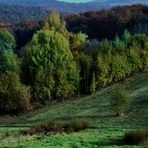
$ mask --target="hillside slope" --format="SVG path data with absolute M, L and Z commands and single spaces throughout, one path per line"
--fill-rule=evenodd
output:
M 91 3 L 93 2 L 87 3 L 82 3 L 81 5 L 76 3 L 69 3 L 53 0 L 10 0 L 12 1 L 8 0 L 0 0 L 0 4 L 5 4 L 15 6 L 19 6 L 36 7 L 41 7 L 47 9 L 56 9 L 61 12 L 68 13 L 75 13 L 87 11 L 92 10 L 99 10 L 105 8 L 107 8 L 108 7 L 106 3 L 105 5 L 99 2 L 97 2 Z
M 148 71 L 137 74 L 123 82 L 117 84 L 111 87 L 101 90 L 96 94 L 92 96 L 83 97 L 76 100 L 64 102 L 59 104 L 50 106 L 32 113 L 19 117 L 0 117 L 0 147 L 2 148 L 6 147 L 10 148 L 14 147 L 15 148 L 21 147 L 32 148 L 44 148 L 48 147 L 53 148 L 89 148 L 112 148 L 116 147 L 121 148 L 133 148 L 133 146 L 127 145 L 124 144 L 123 140 L 122 140 L 125 132 L 137 129 L 148 129 L 148 75 Z M 77 118 L 84 119 L 91 122 L 92 129 L 76 133 L 66 134 L 61 134 L 53 136 L 38 135 L 28 136 L 23 136 L 18 134 L 18 131 L 24 127 L 31 126 L 41 121 L 44 121 L 48 119 L 55 119 L 61 121 L 68 121 Z M 113 90 L 118 87 L 121 88 L 125 88 L 129 90 L 131 95 L 134 99 L 130 109 L 126 113 L 125 117 L 116 117 L 112 116 L 112 112 L 109 108 L 108 100 Z M 144 148 L 148 147 L 148 141 L 147 141 L 141 145 L 134 146 L 134 148 Z M 11 126 L 13 127 L 1 127 L 3 126 Z
M 18 118 L 17 117 L 12 120 L 7 117 L 0 117 L 0 124 L 6 126 L 4 125 L 19 126 L 30 126 L 39 122 L 49 119 L 55 119 L 61 121 L 67 121 L 78 118 L 84 119 L 90 121 L 93 128 L 115 128 L 113 127 L 120 128 L 148 128 L 148 107 L 147 109 L 148 103 L 148 71 L 144 72 L 136 75 L 130 78 L 129 78 L 125 81 L 108 88 L 106 88 L 100 91 L 96 94 L 92 96 L 89 96 L 78 99 L 65 102 L 50 106 L 35 112 L 31 113 L 27 115 L 24 115 Z M 131 95 L 134 99 L 134 100 L 129 110 L 127 111 L 125 116 L 121 117 L 114 117 L 109 105 L 109 101 L 111 94 L 114 90 L 116 88 L 125 88 L 129 90 Z

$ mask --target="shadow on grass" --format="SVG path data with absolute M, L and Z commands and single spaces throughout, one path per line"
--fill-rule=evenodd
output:
M 98 138 L 98 142 L 92 142 L 94 141 L 86 143 L 83 145 L 88 145 L 86 144 L 91 145 L 95 146 L 95 145 L 100 147 L 104 146 L 102 147 L 109 146 L 116 146 L 114 145 L 119 146 L 124 146 L 125 145 L 122 139 L 104 139 L 106 140 L 102 139 L 100 142 L 99 140 Z
M 88 119 L 86 118 L 91 119 L 104 118 L 111 118 L 116 116 L 114 115 L 103 115 L 93 116 L 89 116 L 85 115 L 87 116 L 70 116 L 58 117 L 55 119 L 59 120 L 57 119 L 64 120 L 71 120 L 79 118 L 80 119 Z

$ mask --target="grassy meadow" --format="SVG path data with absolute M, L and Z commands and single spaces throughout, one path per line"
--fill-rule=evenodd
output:
M 122 138 L 125 132 L 132 130 L 139 129 L 144 130 L 148 128 L 148 72 L 147 71 L 140 73 L 133 76 L 120 83 L 110 86 L 101 90 L 92 96 L 82 97 L 75 100 L 71 100 L 44 108 L 40 110 L 30 113 L 26 115 L 14 116 L 1 116 L 0 119 L 0 148 L 7 147 L 30 148 L 40 148 L 44 147 L 57 148 L 94 148 L 101 147 L 107 148 L 111 147 L 120 148 L 128 148 L 132 147 L 139 148 L 148 147 L 148 142 L 145 142 L 144 144 L 136 146 L 130 146 L 124 145 Z M 51 136 L 40 135 L 26 136 L 21 136 L 19 133 L 20 129 L 29 127 L 40 122 L 48 120 L 48 119 L 52 119 L 57 120 L 63 122 L 67 122 L 73 119 L 83 119 L 89 121 L 91 124 L 91 128 L 85 131 L 77 133 L 66 134 L 62 134 Z M 110 110 L 109 100 L 112 93 L 116 88 L 124 88 L 129 90 L 131 95 L 134 99 L 129 109 L 126 111 L 124 116 L 119 117 L 115 117 L 111 109 Z

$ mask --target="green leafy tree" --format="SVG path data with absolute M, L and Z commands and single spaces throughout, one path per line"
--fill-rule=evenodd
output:
M 132 98 L 127 90 L 123 89 L 122 90 L 118 89 L 114 91 L 111 97 L 110 101 L 111 109 L 115 112 L 117 116 L 119 116 L 123 115 L 123 113 L 130 105 L 132 101 Z
M 92 56 L 92 57 L 95 61 L 97 58 L 97 56 L 99 45 L 100 44 L 98 40 L 94 39 L 90 39 L 92 40 L 88 40 L 86 41 L 84 46 L 85 46 L 83 50 L 84 52 L 91 56 Z
M 111 83 L 112 79 L 112 77 L 110 73 L 111 69 L 112 55 L 112 53 L 111 55 L 113 49 L 112 48 L 112 44 L 107 40 L 105 40 L 101 42 L 99 46 L 98 52 L 97 63 L 96 67 L 97 73 L 96 80 L 97 78 L 97 83 L 98 87 L 102 87 L 103 85 L 103 87 L 110 83 Z
M 88 93 L 90 90 L 90 85 L 91 75 L 90 77 L 91 73 L 92 65 L 92 60 L 91 56 L 88 55 L 83 52 L 80 52 L 75 59 L 79 67 L 80 71 L 80 75 L 81 79 L 80 78 L 79 92 L 82 93 Z
M 125 43 L 125 45 L 127 48 L 130 44 L 132 39 L 132 36 L 128 30 L 125 30 L 122 38 Z
M 28 88 L 22 84 L 18 75 L 14 73 L 10 72 L 6 73 L 4 73 L 0 75 L 0 108 L 1 112 L 11 112 L 27 111 L 31 109 L 30 100 L 30 92 Z
M 142 63 L 142 68 L 147 68 L 148 66 L 148 36 L 145 34 L 135 34 L 134 36 L 133 34 L 132 41 L 132 46 L 136 48 L 137 50 L 138 48 L 138 53 L 141 59 Z
M 4 51 L 7 50 L 11 50 L 9 49 L 14 50 L 16 46 L 16 44 L 15 40 L 12 34 L 6 30 L 1 30 L 0 33 L 0 58 L 2 56 Z
M 96 84 L 95 73 L 93 73 L 92 78 L 92 80 L 90 88 L 90 92 L 93 94 L 96 90 Z
M 55 22 L 54 17 L 53 19 L 51 15 L 49 22 L 51 21 L 53 23 L 49 23 L 50 27 L 45 27 L 34 35 L 31 42 L 26 46 L 26 53 L 24 58 L 24 62 L 25 74 L 27 77 L 26 81 L 29 81 L 32 86 L 34 95 L 35 98 L 41 102 L 45 102 L 51 99 L 51 96 L 58 98 L 68 96 L 76 91 L 79 83 L 79 71 L 76 66 L 76 64 L 73 59 L 73 56 L 70 50 L 70 46 L 69 41 L 66 36 L 62 33 L 60 29 L 56 28 L 56 30 L 54 26 L 50 26 L 57 22 Z M 53 20 L 50 19 L 52 18 Z
M 129 48 L 131 44 L 132 38 L 132 36 L 128 30 L 125 30 L 123 35 L 122 39 L 124 43 L 125 48 L 124 53 L 125 51 L 124 55 L 125 53 L 128 57 L 130 53 Z
M 54 30 L 59 32 L 65 36 L 65 37 L 69 39 L 69 37 L 71 34 L 72 33 L 68 32 L 65 26 L 66 26 L 66 22 L 65 21 L 60 19 L 60 15 L 58 11 L 56 10 L 52 10 L 50 13 L 49 18 L 48 16 L 45 20 L 45 24 L 43 29 L 46 29 L 44 30 L 49 29 Z
M 133 35 L 131 43 L 133 47 L 134 46 L 135 46 L 139 48 L 139 49 L 143 49 L 148 50 L 148 36 L 145 34 L 137 34 Z
M 74 55 L 78 55 L 80 51 L 81 52 L 85 47 L 85 46 L 88 36 L 85 34 L 80 32 L 76 34 L 71 34 L 70 37 L 70 46 L 72 51 Z
M 148 68 L 148 50 L 147 52 L 146 50 L 142 52 L 142 57 L 141 55 L 142 59 L 141 57 L 142 61 L 142 68 Z
M 142 69 L 142 60 L 139 53 L 139 49 L 136 47 L 130 47 L 129 49 L 130 53 L 128 57 L 128 63 L 130 64 L 131 70 L 132 71 L 137 71 L 141 69 Z
M 121 38 L 117 35 L 114 42 L 114 49 L 115 47 L 114 54 L 120 53 L 121 54 L 123 54 L 125 51 L 125 42 L 121 39 L 119 39 Z
M 14 53 L 10 48 L 9 50 L 5 50 L 4 49 L 3 54 L 0 60 L 0 73 L 11 72 L 13 72 L 17 74 L 20 74 L 21 70 L 20 69 L 20 62 L 16 54 L 14 54 Z
M 111 73 L 114 81 L 116 81 L 121 80 L 121 79 L 126 77 L 126 76 L 130 74 L 131 70 L 130 72 L 130 64 L 129 64 L 126 56 L 124 55 L 117 55 L 113 57 L 112 65 L 111 69 Z
M 99 54 L 98 56 L 97 65 L 97 83 L 99 88 L 100 86 L 103 87 L 107 85 L 110 81 L 109 79 L 110 77 L 110 67 L 109 63 L 105 61 L 102 55 L 103 54 Z

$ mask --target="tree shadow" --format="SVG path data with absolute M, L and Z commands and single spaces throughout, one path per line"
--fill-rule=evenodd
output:
M 87 119 L 85 118 L 91 119 L 102 118 L 106 118 L 115 117 L 115 115 L 101 115 L 97 116 L 99 115 L 95 116 L 89 116 L 85 115 L 87 116 L 68 116 L 58 117 L 55 119 L 59 120 L 58 119 L 62 120 L 66 120 L 79 119 Z
M 88 144 L 93 145 L 95 145 L 99 147 L 104 146 L 102 147 L 109 146 L 116 146 L 114 145 L 119 146 L 124 146 L 125 145 L 122 139 L 111 139 L 104 141 L 104 139 L 101 140 L 103 141 L 99 141 L 99 138 L 97 143 L 95 140 L 95 142 L 91 141 L 93 142 L 88 142 Z M 86 143 L 85 142 L 85 144 L 86 144 Z

